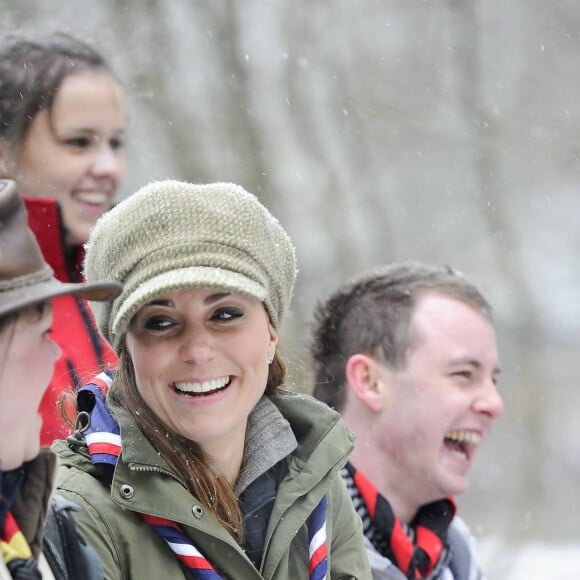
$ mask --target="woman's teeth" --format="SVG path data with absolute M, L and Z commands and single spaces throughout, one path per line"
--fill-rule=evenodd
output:
M 109 195 L 105 192 L 95 192 L 84 191 L 77 193 L 77 199 L 83 202 L 91 204 L 100 205 L 104 204 L 109 203 Z
M 230 376 L 219 378 L 201 382 L 180 382 L 174 383 L 174 387 L 177 392 L 190 395 L 205 395 L 219 390 L 227 386 L 230 382 Z

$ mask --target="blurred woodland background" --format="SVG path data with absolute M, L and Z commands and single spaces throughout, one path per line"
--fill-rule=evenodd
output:
M 530 562 L 537 550 L 566 545 L 568 558 L 580 556 L 580 269 L 576 253 L 580 246 L 580 3 L 573 0 L 361 0 L 357 2 L 309 0 L 75 0 L 0 0 L 0 32 L 63 30 L 88 39 L 108 56 L 127 90 L 129 100 L 128 177 L 121 188 L 124 197 L 153 179 L 175 178 L 199 182 L 233 180 L 259 196 L 293 235 L 301 268 L 291 316 L 283 331 L 284 352 L 291 357 L 294 386 L 307 392 L 308 326 L 314 303 L 346 278 L 373 265 L 403 259 L 452 264 L 477 283 L 494 306 L 503 370 L 500 383 L 507 409 L 475 463 L 469 492 L 460 499 L 461 512 L 480 541 L 489 579 L 515 578 L 514 553 L 526 549 Z M 536 578 L 577 577 L 543 571 Z

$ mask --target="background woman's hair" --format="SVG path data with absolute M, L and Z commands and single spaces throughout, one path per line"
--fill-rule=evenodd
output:
M 88 44 L 62 32 L 36 36 L 8 35 L 0 44 L 0 139 L 13 149 L 21 145 L 34 118 L 39 111 L 44 110 L 51 111 L 54 99 L 64 81 L 68 76 L 86 70 L 107 72 L 117 78 L 101 54 Z

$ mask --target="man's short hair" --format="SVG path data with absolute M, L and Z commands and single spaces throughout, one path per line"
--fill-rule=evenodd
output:
M 414 262 L 403 262 L 377 268 L 366 272 L 341 286 L 325 301 L 318 304 L 315 310 L 311 346 L 314 375 L 314 396 L 341 412 L 345 397 L 345 368 L 347 360 L 354 354 L 364 354 L 380 359 L 392 369 L 400 370 L 405 367 L 411 346 L 410 321 L 419 297 L 427 291 L 456 299 L 476 309 L 491 322 L 491 307 L 476 287 L 459 272 L 448 266 L 432 266 Z

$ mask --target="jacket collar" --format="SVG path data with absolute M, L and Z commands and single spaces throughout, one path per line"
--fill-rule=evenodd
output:
M 291 454 L 297 447 L 297 440 L 288 421 L 272 401 L 264 395 L 249 415 L 244 456 L 241 471 L 236 486 L 236 492 L 238 496 L 255 480 L 280 461 Z
M 63 282 L 76 281 L 80 280 L 81 267 L 84 256 L 84 249 L 82 245 L 73 247 L 71 256 L 66 256 L 65 232 L 59 205 L 55 199 L 49 198 L 32 198 L 23 196 L 27 211 L 29 226 L 37 239 L 45 259 L 54 271 L 55 277 Z
M 340 414 L 321 402 L 310 396 L 283 390 L 277 390 L 270 398 L 290 424 L 298 442 L 298 446 L 295 455 L 299 461 L 306 463 L 326 458 L 319 467 L 328 468 L 346 459 L 353 447 L 354 435 L 346 427 L 342 421 Z
M 291 453 L 297 448 L 297 441 L 291 426 L 274 403 L 264 396 L 258 403 L 249 416 L 244 457 L 236 489 L 238 495 L 244 491 L 253 481 Z M 171 467 L 157 452 L 138 427 L 130 413 L 121 406 L 114 397 L 108 397 L 107 403 L 121 431 L 123 461 L 130 465 L 139 465 L 166 472 L 172 472 Z
M 130 465 L 141 465 L 167 472 L 174 473 L 169 465 L 154 448 L 138 427 L 130 413 L 122 407 L 114 396 L 114 385 L 107 397 L 107 405 L 118 425 L 121 433 L 122 447 L 122 461 Z

